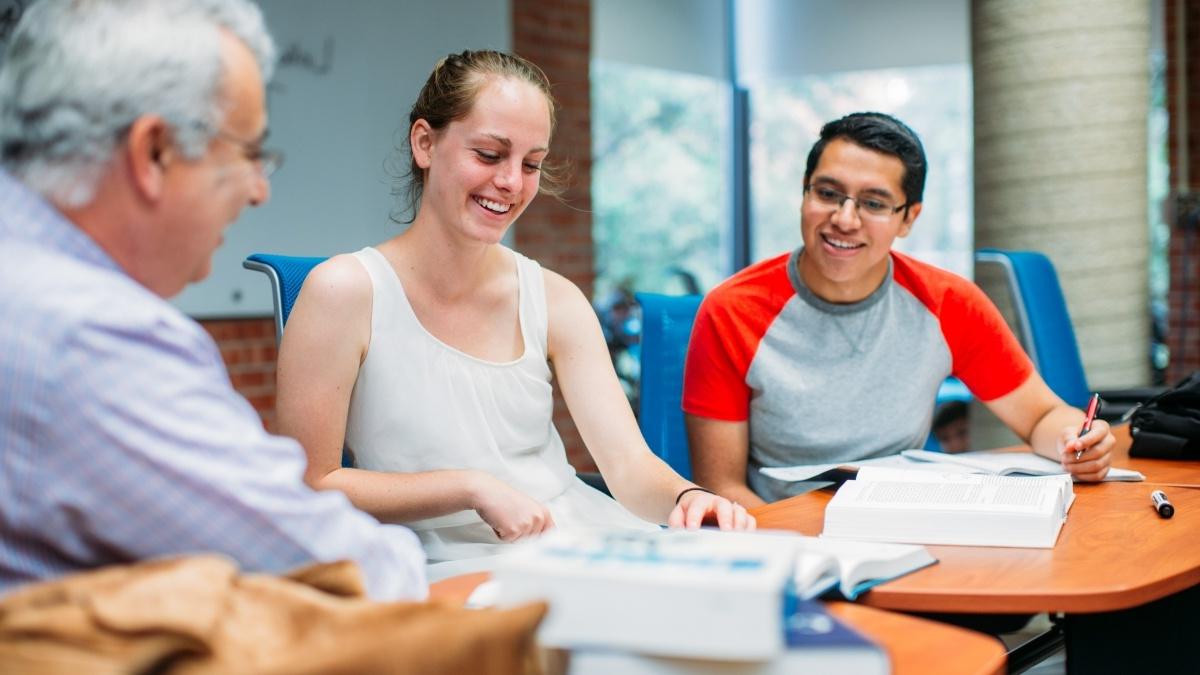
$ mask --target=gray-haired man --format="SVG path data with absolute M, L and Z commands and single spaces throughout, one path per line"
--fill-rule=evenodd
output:
M 242 209 L 268 200 L 267 175 L 279 158 L 260 147 L 267 128 L 264 82 L 269 76 L 275 49 L 257 8 L 244 0 L 40 0 L 22 17 L 0 68 L 0 432 L 0 593 L 18 584 L 106 564 L 200 551 L 225 553 L 250 570 L 279 571 L 318 560 L 353 559 L 364 568 L 369 594 L 381 600 L 425 595 L 424 556 L 411 531 L 382 524 L 353 509 L 341 494 L 313 492 L 302 483 L 305 456 L 296 442 L 265 433 L 253 409 L 232 390 L 215 346 L 204 330 L 164 301 L 209 273 L 212 254 Z

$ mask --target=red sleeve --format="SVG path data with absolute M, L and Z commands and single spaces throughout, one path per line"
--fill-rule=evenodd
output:
M 1009 394 L 1026 381 L 1035 370 L 1032 362 L 992 301 L 973 282 L 946 271 L 893 252 L 898 281 L 908 288 L 937 316 L 952 357 L 952 374 L 960 379 L 974 395 L 983 401 L 990 401 Z
M 682 405 L 684 412 L 703 417 L 731 421 L 748 420 L 751 391 L 746 382 L 746 374 L 764 334 L 793 293 L 786 272 L 788 255 L 754 264 L 712 290 L 702 303 L 694 323 L 685 364 Z
M 953 373 L 981 400 L 990 401 L 1009 394 L 1026 381 L 1035 370 L 1032 362 L 992 301 L 973 283 L 962 280 L 961 287 L 949 294 L 941 317 L 941 325 L 953 358 Z

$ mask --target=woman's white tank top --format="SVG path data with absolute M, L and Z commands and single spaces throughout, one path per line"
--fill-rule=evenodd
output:
M 612 500 L 582 483 L 567 460 L 561 439 L 553 424 L 553 394 L 547 354 L 548 319 L 543 275 L 537 262 L 513 251 L 519 283 L 519 321 L 524 348 L 520 358 L 502 364 L 476 358 L 450 346 L 430 334 L 418 320 L 391 265 L 378 250 L 369 247 L 353 254 L 364 266 L 374 286 L 370 343 L 352 392 L 345 438 L 359 468 L 378 471 L 415 472 L 448 469 L 481 469 L 549 507 L 558 527 L 576 524 L 650 526 Z M 407 523 L 422 540 L 431 564 L 496 554 L 503 544 L 473 510 Z M 437 577 L 487 566 L 469 565 L 447 568 Z

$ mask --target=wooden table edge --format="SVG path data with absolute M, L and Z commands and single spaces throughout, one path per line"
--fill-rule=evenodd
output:
M 893 669 L 892 674 L 920 673 L 924 675 L 998 675 L 1006 672 L 1007 652 L 1003 643 L 996 637 L 944 623 L 848 602 L 833 601 L 825 604 L 831 613 L 886 650 Z

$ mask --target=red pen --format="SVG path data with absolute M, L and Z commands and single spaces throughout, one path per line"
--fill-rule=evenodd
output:
M 1098 393 L 1093 393 L 1090 399 L 1085 414 L 1085 420 L 1077 437 L 1082 437 L 1090 431 L 1095 418 L 1099 413 L 1101 404 L 1101 400 Z M 1079 460 L 1084 451 L 1082 448 L 1076 450 L 1074 459 Z

